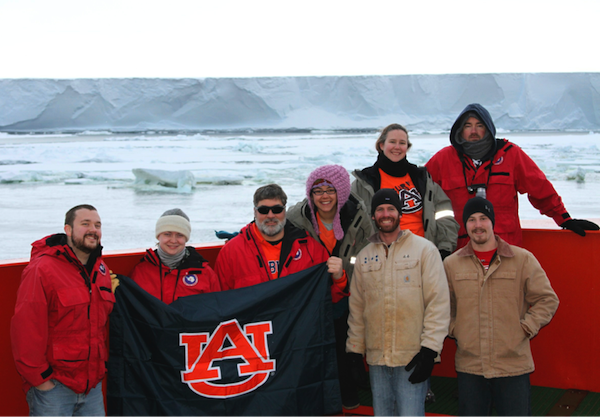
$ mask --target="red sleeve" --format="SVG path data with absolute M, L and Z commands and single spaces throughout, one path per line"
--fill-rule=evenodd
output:
M 315 264 L 326 262 L 329 258 L 329 254 L 325 248 L 325 247 L 315 240 L 311 238 L 313 242 L 313 246 L 315 254 Z M 349 296 L 349 293 L 344 291 L 344 290 L 333 283 L 331 286 L 331 290 L 332 302 L 335 303 L 339 302 L 342 299 Z
M 161 284 L 159 268 L 145 261 L 140 261 L 134 268 L 131 274 L 131 279 L 135 282 L 145 291 L 156 298 L 161 299 Z
M 217 259 L 215 263 L 215 267 L 214 271 L 216 274 L 220 283 L 219 288 L 223 291 L 229 290 L 234 288 L 234 284 L 232 278 L 233 273 L 231 269 L 232 263 L 229 256 L 231 241 L 229 241 L 223 246 L 219 252 Z
M 46 357 L 46 351 L 48 343 L 48 304 L 38 266 L 25 269 L 17 294 L 15 313 L 11 321 L 11 328 L 10 332 L 13 356 L 18 373 L 31 385 L 35 387 L 50 379 L 51 369 Z
M 430 159 L 425 165 L 433 180 L 435 182 L 439 184 L 442 179 L 440 175 L 439 154 L 440 150 L 439 152 L 433 155 Z
M 552 218 L 559 225 L 569 218 L 561 198 L 556 191 L 552 184 L 537 165 L 521 148 L 514 144 L 512 149 L 507 152 L 515 152 L 515 162 L 514 166 L 516 187 L 518 192 L 522 194 L 527 192 L 529 201 L 542 214 Z
M 208 276 L 207 277 L 209 282 L 209 291 L 212 292 L 220 292 L 221 290 L 221 285 L 218 276 L 213 269 L 209 266 L 208 262 L 207 262 L 203 265 L 205 269 L 204 273 Z

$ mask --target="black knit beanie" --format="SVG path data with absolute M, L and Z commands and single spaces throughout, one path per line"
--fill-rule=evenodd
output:
M 371 203 L 371 215 L 375 215 L 374 214 L 378 206 L 384 204 L 390 204 L 396 207 L 401 216 L 402 213 L 402 203 L 400 200 L 398 192 L 392 189 L 383 188 L 376 192 L 373 196 Z
M 493 205 L 487 200 L 481 197 L 475 197 L 467 201 L 464 207 L 463 212 L 463 224 L 466 226 L 467 221 L 472 214 L 477 213 L 482 213 L 486 215 L 491 221 L 494 226 L 495 224 L 495 217 Z

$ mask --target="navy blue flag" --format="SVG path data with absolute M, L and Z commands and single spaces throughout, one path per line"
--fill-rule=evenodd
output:
M 121 276 L 121 283 L 116 292 L 116 305 L 110 317 L 110 358 L 108 362 L 107 415 L 323 415 L 341 412 L 341 401 L 337 376 L 329 274 L 324 263 L 296 274 L 258 285 L 229 291 L 183 297 L 168 305 L 148 294 L 129 278 Z

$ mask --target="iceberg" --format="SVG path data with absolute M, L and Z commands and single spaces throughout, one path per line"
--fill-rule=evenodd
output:
M 176 188 L 178 192 L 187 193 L 191 193 L 195 185 L 196 181 L 192 172 L 186 170 L 180 171 L 172 171 L 153 169 L 134 168 L 132 171 L 135 176 L 134 186 L 158 186 Z
M 499 131 L 600 131 L 600 73 L 507 73 L 503 74 L 475 74 L 297 77 L 170 79 L 0 79 L 0 131 L 12 133 L 86 132 L 95 131 L 114 132 L 248 130 L 344 130 L 377 129 L 393 122 L 401 123 L 414 132 L 438 133 L 448 131 L 459 112 L 469 103 L 479 102 L 491 112 Z

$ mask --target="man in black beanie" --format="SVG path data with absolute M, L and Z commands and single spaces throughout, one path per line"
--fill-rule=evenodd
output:
M 517 193 L 527 193 L 530 203 L 543 214 L 552 218 L 560 226 L 585 237 L 585 230 L 599 230 L 598 225 L 589 221 L 571 218 L 555 189 L 537 165 L 521 148 L 505 139 L 495 139 L 496 129 L 490 113 L 480 104 L 475 103 L 467 105 L 456 120 L 450 132 L 450 145 L 440 150 L 427 162 L 426 167 L 435 182 L 438 183 L 451 201 L 456 221 L 461 224 L 462 210 L 469 199 L 476 195 L 486 198 L 497 207 L 496 233 L 510 244 L 522 246 L 522 234 L 518 213 L 518 202 Z M 457 248 L 464 247 L 468 240 L 466 229 L 460 227 Z
M 491 415 L 492 403 L 495 407 L 498 415 L 531 415 L 529 373 L 535 370 L 529 342 L 552 318 L 559 304 L 558 298 L 552 288 L 549 280 L 536 258 L 527 250 L 508 244 L 500 237 L 494 234 L 495 214 L 493 205 L 484 198 L 474 197 L 465 204 L 463 212 L 463 224 L 470 239 L 467 245 L 443 260 L 450 290 L 451 318 L 448 335 L 457 341 L 455 364 L 458 377 L 459 415 Z
M 424 404 L 427 391 L 427 381 L 441 352 L 448 328 L 450 311 L 448 287 L 439 251 L 432 242 L 399 227 L 402 205 L 397 192 L 391 189 L 379 189 L 372 198 L 372 216 L 378 231 L 368 239 L 370 243 L 357 254 L 353 277 L 350 286 L 347 351 L 364 355 L 369 366 L 374 410 L 375 415 L 424 415 Z

